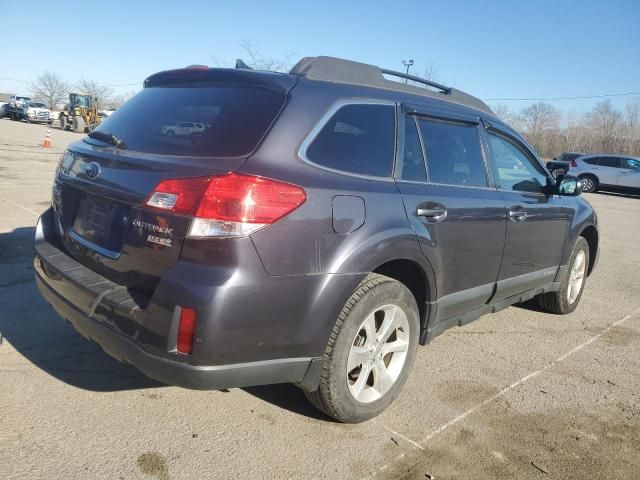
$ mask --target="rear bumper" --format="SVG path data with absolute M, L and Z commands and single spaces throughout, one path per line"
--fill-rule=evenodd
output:
M 35 281 L 41 294 L 60 316 L 70 322 L 81 335 L 99 344 L 106 353 L 123 362 L 131 364 L 147 376 L 164 383 L 192 389 L 217 389 L 279 383 L 302 383 L 311 363 L 312 358 L 298 358 L 282 359 L 218 366 L 195 366 L 170 360 L 153 355 L 147 352 L 133 341 L 90 318 L 57 293 L 37 273 Z
M 322 356 L 328 336 L 343 303 L 335 299 L 350 293 L 360 280 L 359 275 L 312 275 L 293 277 L 269 277 L 255 258 L 250 266 L 237 266 L 230 272 L 221 267 L 207 265 L 203 262 L 179 261 L 163 278 L 151 297 L 145 297 L 100 275 L 72 258 L 58 242 L 52 209 L 42 215 L 36 228 L 34 266 L 37 285 L 42 295 L 60 316 L 70 322 L 79 333 L 97 343 L 111 356 L 133 365 L 148 376 L 162 382 L 192 389 L 216 389 L 280 383 L 296 383 L 311 390 L 319 379 L 318 359 Z M 172 335 L 175 306 L 188 305 L 198 310 L 198 321 L 193 355 L 180 355 L 170 346 L 176 343 Z M 252 257 L 248 249 L 242 257 L 246 264 Z M 233 275 L 243 281 L 228 282 Z

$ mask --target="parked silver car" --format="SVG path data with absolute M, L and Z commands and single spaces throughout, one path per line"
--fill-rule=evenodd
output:
M 575 159 L 576 166 L 569 169 L 569 173 L 577 177 L 582 180 L 582 192 L 594 192 L 599 189 L 632 190 L 640 190 L 640 158 L 610 154 L 588 154 Z

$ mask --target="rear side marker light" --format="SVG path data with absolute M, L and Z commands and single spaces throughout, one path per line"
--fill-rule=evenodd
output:
M 177 352 L 184 354 L 191 354 L 193 350 L 193 345 L 196 323 L 196 312 L 194 309 L 186 307 L 181 307 L 178 332 L 177 345 Z
M 236 237 L 249 235 L 291 213 L 306 201 L 306 193 L 301 187 L 287 183 L 256 176 L 230 173 L 220 176 L 162 180 L 147 199 L 146 206 L 181 214 L 194 216 L 188 233 L 188 237 Z

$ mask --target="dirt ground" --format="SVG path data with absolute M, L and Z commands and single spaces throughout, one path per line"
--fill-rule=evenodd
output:
M 37 295 L 31 264 L 33 230 L 38 215 L 48 207 L 55 164 L 66 145 L 82 136 L 52 128 L 53 148 L 40 148 L 47 127 L 4 120 L 0 120 L 0 471 L 4 479 L 188 479 L 215 478 L 430 479 L 488 478 L 509 479 L 626 479 L 640 477 L 640 197 L 599 193 L 586 196 L 598 212 L 602 232 L 600 264 L 589 280 L 579 308 L 567 317 L 555 317 L 528 306 L 512 307 L 461 328 L 451 330 L 420 350 L 405 390 L 391 408 L 375 420 L 357 426 L 334 423 L 310 407 L 297 387 L 284 385 L 206 392 L 186 390 L 159 384 L 105 355 L 98 346 L 81 338 Z

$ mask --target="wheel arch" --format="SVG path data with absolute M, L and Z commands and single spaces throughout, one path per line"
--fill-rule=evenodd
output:
M 587 275 L 590 275 L 595 265 L 598 256 L 599 238 L 598 232 L 595 226 L 591 225 L 587 225 L 581 232 L 579 236 L 585 238 L 589 247 L 589 263 L 588 268 Z
M 405 258 L 396 258 L 384 262 L 372 269 L 372 273 L 377 273 L 394 279 L 401 283 L 409 289 L 416 300 L 418 306 L 420 322 L 420 343 L 424 344 L 426 336 L 422 333 L 426 332 L 429 322 L 429 317 L 433 310 L 429 306 L 435 299 L 435 282 L 429 279 L 429 275 L 423 265 L 414 260 Z

